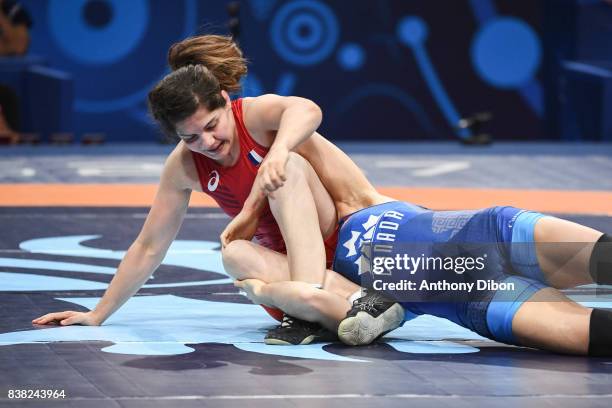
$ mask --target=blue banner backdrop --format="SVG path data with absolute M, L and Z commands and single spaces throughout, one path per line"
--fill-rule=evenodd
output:
M 540 75 L 542 64 L 539 1 L 465 0 L 428 0 L 397 1 L 242 0 L 240 12 L 240 43 L 251 63 L 249 76 L 245 81 L 245 95 L 272 93 L 304 96 L 317 102 L 324 109 L 324 121 L 321 130 L 329 139 L 386 140 L 451 139 L 467 135 L 455 128 L 459 117 L 488 110 L 495 115 L 489 127 L 496 138 L 525 140 L 542 137 L 543 94 Z M 51 66 L 71 73 L 74 77 L 75 133 L 104 132 L 112 141 L 152 141 L 160 137 L 147 114 L 145 100 L 148 89 L 167 72 L 166 53 L 172 43 L 199 32 L 227 33 L 227 2 L 198 0 L 22 0 L 34 20 L 30 54 L 43 55 Z

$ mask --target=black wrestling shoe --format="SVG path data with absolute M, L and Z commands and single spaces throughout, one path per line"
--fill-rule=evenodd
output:
M 371 292 L 353 302 L 353 306 L 345 318 L 339 325 L 338 330 L 338 336 L 341 341 L 348 345 L 366 345 L 387 333 L 399 327 L 404 319 L 404 309 L 400 304 L 389 298 L 377 292 Z
M 269 345 L 306 345 L 318 341 L 333 341 L 338 338 L 331 332 L 323 328 L 320 324 L 306 321 L 284 314 L 282 323 L 277 327 L 269 331 L 265 337 L 264 342 Z

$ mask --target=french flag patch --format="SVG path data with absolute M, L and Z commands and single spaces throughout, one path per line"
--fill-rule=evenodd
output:
M 249 160 L 256 166 L 259 166 L 263 160 L 263 159 L 255 150 L 251 150 L 248 155 Z

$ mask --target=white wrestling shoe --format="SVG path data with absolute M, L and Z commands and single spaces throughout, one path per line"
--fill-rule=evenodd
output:
M 404 309 L 400 304 L 379 293 L 372 292 L 354 301 L 351 310 L 347 313 L 347 317 L 339 323 L 338 332 L 338 336 L 341 341 L 348 345 L 366 345 L 383 336 L 387 333 L 399 327 L 404 320 Z

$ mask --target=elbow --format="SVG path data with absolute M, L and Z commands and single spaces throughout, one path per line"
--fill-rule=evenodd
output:
M 160 263 L 164 256 L 166 251 L 161 248 L 141 240 L 137 239 L 130 247 L 128 251 L 137 253 L 141 259 L 149 259 L 156 263 Z
M 315 130 L 319 127 L 322 122 L 323 113 L 322 110 L 315 102 L 308 100 L 308 107 L 307 107 L 309 115 L 313 118 L 313 121 Z
M 291 112 L 291 115 L 308 121 L 309 125 L 311 125 L 313 132 L 318 128 L 322 121 L 322 110 L 316 103 L 309 99 L 296 97 L 292 97 L 291 103 L 287 108 L 286 112 Z

